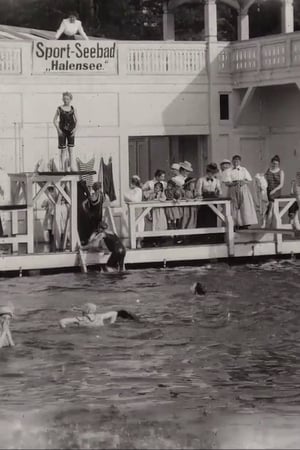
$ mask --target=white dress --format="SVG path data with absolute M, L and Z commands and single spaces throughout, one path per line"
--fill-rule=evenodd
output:
M 231 199 L 232 203 L 232 212 L 233 218 L 235 225 L 240 226 L 244 226 L 253 225 L 258 223 L 254 202 L 249 188 L 246 183 L 241 186 L 237 185 L 229 187 L 229 195 Z M 240 167 L 231 169 L 230 176 L 230 182 L 241 181 L 246 181 L 251 182 L 252 178 L 250 174 L 245 167 L 239 166 Z
M 142 188 L 136 187 L 132 189 L 131 189 L 127 192 L 126 192 L 124 196 L 124 200 L 127 202 L 142 202 L 143 196 Z M 143 218 L 137 225 L 137 231 L 139 232 L 143 232 L 145 227 L 145 221 Z M 143 209 L 138 207 L 135 211 L 136 215 L 136 219 L 138 218 L 143 211 Z

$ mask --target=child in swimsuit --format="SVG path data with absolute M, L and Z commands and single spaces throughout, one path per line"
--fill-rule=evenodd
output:
M 104 326 L 106 321 L 110 324 L 115 323 L 118 318 L 121 318 L 129 320 L 133 320 L 138 321 L 138 319 L 135 315 L 128 312 L 126 310 L 112 311 L 105 313 L 96 313 L 97 307 L 94 303 L 87 303 L 80 307 L 74 307 L 73 310 L 81 312 L 81 315 L 76 317 L 70 318 L 61 319 L 59 323 L 62 328 L 64 328 L 68 325 L 76 325 L 82 327 L 99 327 Z
M 70 92 L 64 92 L 62 97 L 63 101 L 63 105 L 58 107 L 53 121 L 55 127 L 56 127 L 58 135 L 58 147 L 60 150 L 60 171 L 66 171 L 68 170 L 75 171 L 73 149 L 75 145 L 75 134 L 77 127 L 77 115 L 75 109 L 71 104 L 73 97 Z M 66 157 L 66 150 L 68 146 L 68 157 Z
M 1 307 L 0 308 L 0 348 L 7 347 L 12 347 L 15 345 L 13 340 L 12 337 L 10 329 L 10 322 L 13 316 L 13 308 L 8 306 L 3 306 Z

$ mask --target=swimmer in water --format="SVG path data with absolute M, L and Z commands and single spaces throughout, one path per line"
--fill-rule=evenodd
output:
M 7 347 L 11 347 L 15 346 L 14 341 L 13 341 L 10 329 L 10 322 L 13 316 L 13 311 L 14 313 L 13 307 L 5 306 L 1 306 L 0 309 L 0 348 Z
M 191 290 L 194 295 L 204 296 L 206 294 L 206 290 L 200 282 L 199 282 L 192 284 Z
M 81 312 L 81 315 L 77 316 L 77 317 L 61 319 L 59 323 L 62 329 L 69 325 L 76 325 L 82 327 L 100 327 L 105 325 L 106 321 L 110 324 L 112 324 L 116 322 L 118 318 L 120 318 L 128 320 L 139 321 L 138 317 L 133 314 L 126 311 L 127 310 L 112 311 L 105 313 L 96 313 L 97 307 L 94 303 L 87 303 L 80 307 L 74 307 L 73 310 L 76 311 Z

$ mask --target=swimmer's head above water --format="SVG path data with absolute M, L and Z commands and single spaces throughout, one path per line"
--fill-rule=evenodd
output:
M 206 290 L 200 282 L 199 282 L 192 284 L 191 290 L 194 295 L 204 296 L 206 294 Z

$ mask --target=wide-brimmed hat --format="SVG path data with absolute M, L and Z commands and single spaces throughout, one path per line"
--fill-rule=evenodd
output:
M 12 318 L 14 313 L 14 308 L 11 306 L 0 306 L 0 316 L 5 315 L 10 315 Z
M 220 165 L 226 164 L 230 164 L 231 165 L 232 164 L 230 160 L 229 159 L 225 159 L 221 161 Z
M 193 169 L 191 163 L 187 161 L 183 161 L 185 162 L 180 162 L 179 164 L 180 168 L 182 168 L 187 171 L 189 172 L 193 172 Z
M 171 169 L 179 171 L 180 167 L 180 164 L 176 163 L 174 163 L 171 165 Z
M 82 312 L 82 313 L 86 315 L 95 314 L 97 309 L 97 307 L 95 304 L 91 303 L 87 303 L 79 307 L 73 307 L 73 310 Z

